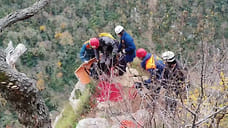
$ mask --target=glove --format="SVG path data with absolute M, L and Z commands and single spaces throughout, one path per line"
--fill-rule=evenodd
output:
M 149 84 L 151 83 L 151 79 L 147 79 L 149 80 L 144 80 L 144 83 Z
M 124 55 L 125 53 L 126 55 L 126 50 L 125 49 L 122 50 Z
M 112 56 L 115 60 L 118 55 L 118 53 L 114 52 L 113 51 Z
M 134 85 L 136 89 L 141 88 L 142 88 L 142 86 L 140 82 L 135 82 Z
M 112 52 L 112 56 L 116 56 L 118 54 L 116 52 Z

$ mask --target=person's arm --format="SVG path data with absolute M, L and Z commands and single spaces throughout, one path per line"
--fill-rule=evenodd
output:
M 118 52 L 121 52 L 122 48 L 122 42 L 120 42 L 118 46 Z
M 115 40 L 114 39 L 113 50 L 112 52 L 116 54 L 117 52 L 118 54 L 118 42 L 119 41 Z
M 154 69 L 149 69 L 147 70 L 150 74 L 150 75 L 149 79 L 145 80 L 144 83 L 151 83 L 152 78 L 157 76 L 153 76 L 156 75 L 154 73 Z
M 150 72 L 150 76 L 148 80 L 144 80 L 144 83 L 148 84 L 151 83 L 152 73 L 153 75 L 153 69 L 149 69 L 146 71 Z M 142 61 L 141 64 L 141 66 L 145 71 L 146 67 L 146 61 Z
M 168 81 L 169 70 L 165 67 L 163 70 L 162 74 L 161 85 L 163 88 L 167 89 L 168 88 L 169 80 Z
M 86 53 L 85 55 L 86 51 L 86 45 L 83 45 L 80 51 L 80 58 L 82 62 L 86 61 L 85 57 Z
M 98 60 L 99 60 L 99 53 L 98 49 L 94 49 L 95 58 Z

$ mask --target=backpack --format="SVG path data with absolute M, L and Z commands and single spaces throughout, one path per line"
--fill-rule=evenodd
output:
M 101 33 L 100 32 L 99 37 L 107 37 L 111 38 L 115 40 L 115 38 L 109 33 Z

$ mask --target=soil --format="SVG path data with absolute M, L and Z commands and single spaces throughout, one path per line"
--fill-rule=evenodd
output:
M 106 100 L 97 100 L 97 93 L 100 94 L 97 91 L 94 96 L 92 96 L 91 100 L 96 100 L 95 103 L 96 104 L 91 104 L 92 107 L 88 113 L 84 115 L 84 118 L 93 118 L 104 117 L 108 120 L 110 124 L 115 124 L 116 119 L 119 120 L 115 117 L 120 117 L 124 119 L 124 115 L 128 113 L 133 113 L 137 112 L 140 108 L 141 102 L 141 98 L 138 93 L 137 95 L 137 90 L 133 87 L 132 87 L 135 81 L 138 81 L 139 78 L 135 77 L 131 77 L 135 75 L 128 73 L 130 72 L 126 72 L 123 76 L 121 76 L 113 78 L 114 83 L 117 85 L 115 89 L 117 88 L 119 92 L 115 93 L 113 96 L 115 95 L 118 96 L 120 95 L 122 97 L 118 100 L 112 99 Z M 99 96 L 104 96 L 105 93 L 101 91 L 102 95 Z M 99 86 L 101 87 L 98 81 L 98 88 Z

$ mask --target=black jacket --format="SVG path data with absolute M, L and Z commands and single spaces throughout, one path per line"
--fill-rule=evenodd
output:
M 163 71 L 162 80 L 163 86 L 167 87 L 171 87 L 171 86 L 175 88 L 179 88 L 184 84 L 186 77 L 186 72 L 177 60 L 175 60 L 174 63 L 174 67 L 170 67 L 167 63 Z
M 96 50 L 95 48 L 95 52 L 94 50 L 96 59 L 99 59 L 99 52 L 103 53 L 104 54 L 107 56 L 111 55 L 113 53 L 117 53 L 118 51 L 118 41 L 113 39 L 109 37 L 102 37 L 98 38 L 99 40 L 99 46 Z

